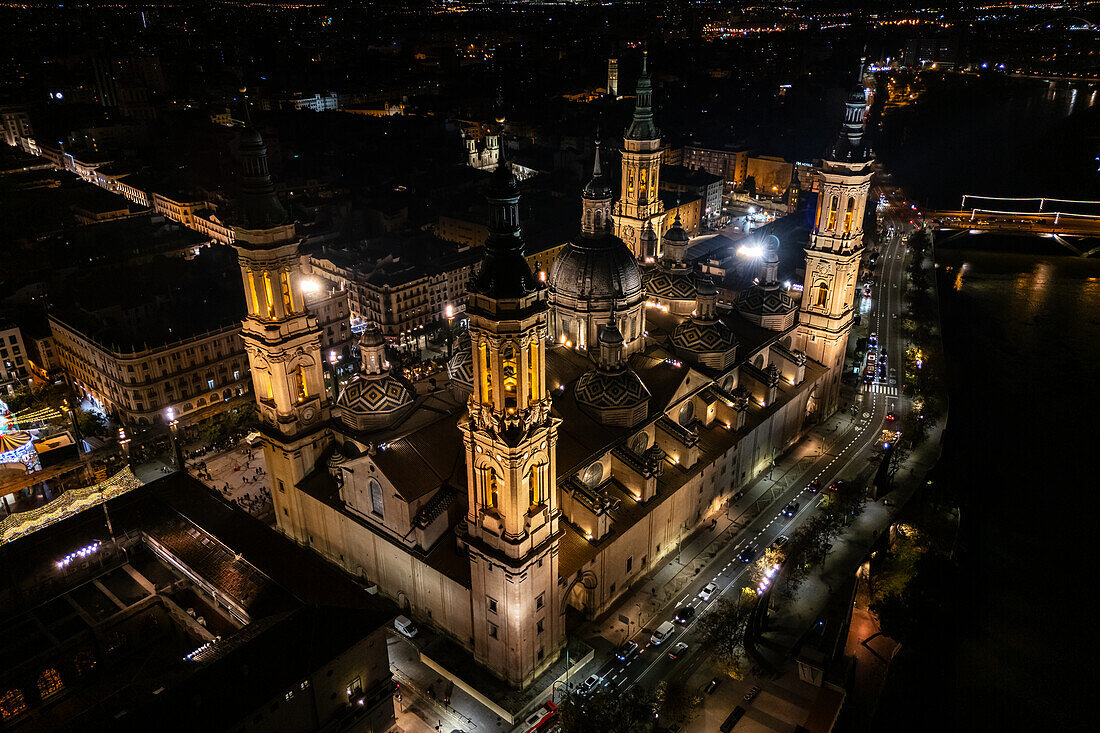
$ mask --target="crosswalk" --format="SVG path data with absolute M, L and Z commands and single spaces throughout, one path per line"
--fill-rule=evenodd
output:
M 863 389 L 864 393 L 877 394 L 881 394 L 885 396 L 890 396 L 895 397 L 899 394 L 897 386 L 890 386 L 879 384 L 874 384 L 872 385 L 864 385 Z

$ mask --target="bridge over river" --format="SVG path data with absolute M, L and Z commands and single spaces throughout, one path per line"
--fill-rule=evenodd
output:
M 1100 250 L 1100 244 L 1086 248 L 1081 244 L 1093 244 L 1082 240 L 1100 237 L 1100 201 L 1072 200 L 1040 197 L 1016 198 L 963 195 L 960 210 L 925 211 L 925 214 L 938 231 L 956 232 L 939 241 L 948 242 L 958 237 L 985 232 L 1049 237 L 1078 256 L 1088 257 Z

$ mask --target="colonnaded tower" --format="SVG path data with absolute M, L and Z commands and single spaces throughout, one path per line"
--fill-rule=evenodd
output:
M 652 105 L 653 91 L 647 67 L 647 55 L 643 54 L 641 75 L 637 83 L 635 108 L 631 124 L 625 132 L 622 150 L 622 170 L 619 199 L 614 208 L 614 234 L 625 242 L 639 262 L 654 262 L 660 255 L 660 242 L 656 239 L 646 240 L 642 234 L 650 227 L 657 233 L 663 230 L 664 208 L 659 196 L 659 182 L 661 151 L 660 133 L 654 122 Z
M 243 166 L 243 181 L 237 222 L 233 229 L 248 311 L 240 332 L 249 361 L 260 420 L 267 466 L 272 479 L 272 500 L 280 529 L 297 541 L 304 542 L 296 485 L 314 467 L 318 455 L 330 442 L 330 432 L 326 429 L 330 407 L 323 380 L 320 329 L 316 317 L 306 312 L 301 287 L 301 269 L 296 228 L 277 198 L 268 167 L 266 146 L 258 132 L 247 126 L 241 132 L 240 150 Z
M 485 259 L 477 276 L 470 283 L 467 310 L 475 376 L 467 414 L 459 423 L 466 451 L 468 512 L 459 537 L 469 552 L 474 659 L 517 688 L 526 685 L 556 660 L 565 643 L 564 612 L 558 580 L 558 557 L 560 510 L 557 498 L 555 461 L 559 419 L 551 416 L 551 400 L 547 389 L 545 360 L 548 331 L 546 289 L 535 279 L 525 259 L 519 221 L 519 195 L 516 178 L 502 156 L 489 188 L 490 220 Z
M 861 83 L 856 85 L 846 101 L 845 117 L 839 136 L 824 158 L 820 172 L 821 186 L 814 224 L 806 251 L 805 279 L 795 346 L 809 357 L 828 367 L 830 375 L 818 400 L 819 414 L 828 415 L 835 411 L 849 334 L 852 327 L 859 265 L 863 247 L 863 221 L 873 170 L 873 157 L 864 138 L 866 95 Z

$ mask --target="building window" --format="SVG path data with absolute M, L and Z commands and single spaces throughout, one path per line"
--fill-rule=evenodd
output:
M 595 462 L 586 468 L 582 477 L 582 482 L 589 487 L 595 487 L 599 485 L 602 480 L 604 474 L 604 470 L 601 462 Z
M 64 685 L 59 674 L 55 668 L 48 668 L 39 675 L 37 684 L 40 697 L 44 700 L 60 692 L 64 689 Z
M 488 611 L 494 614 L 498 613 L 497 612 L 497 601 L 491 597 L 487 597 L 487 605 Z
M 208 389 L 214 389 L 215 385 L 215 381 L 212 379 L 208 379 L 207 381 Z
M 274 309 L 273 305 L 274 301 L 272 291 L 272 285 L 270 275 L 270 273 L 265 271 L 263 274 L 264 289 L 267 307 L 267 314 L 269 319 L 274 319 Z
M 356 696 L 362 692 L 361 678 L 358 676 L 348 683 L 346 690 L 349 698 Z
M 537 596 L 536 601 L 536 610 L 542 609 L 544 605 L 545 594 L 544 593 Z
M 827 284 L 824 282 L 820 282 L 816 288 L 815 307 L 822 308 L 826 308 L 828 299 L 829 291 Z
M 855 200 L 855 198 L 849 197 L 844 222 L 844 234 L 847 235 L 851 233 L 853 223 Z
M 538 619 L 536 627 L 537 633 L 541 634 L 544 630 L 544 619 Z
M 19 715 L 25 711 L 27 707 L 24 695 L 22 691 L 18 689 L 9 689 L 0 696 L 0 719 L 4 720 L 8 720 Z
M 826 231 L 832 231 L 836 225 L 839 203 L 839 198 L 837 195 L 833 195 L 830 201 L 830 205 L 827 222 L 825 227 Z
M 632 556 L 627 558 L 626 565 L 626 571 L 627 573 L 631 572 L 632 568 Z
M 544 651 L 541 647 L 538 651 L 537 656 L 537 658 L 540 662 L 543 658 L 544 656 Z
M 383 502 L 382 489 L 378 481 L 372 478 L 369 482 L 369 486 L 372 509 L 372 513 L 381 518 L 383 517 Z
M 489 638 L 494 639 L 498 639 L 498 628 L 495 624 L 489 623 L 489 633 L 488 631 Z

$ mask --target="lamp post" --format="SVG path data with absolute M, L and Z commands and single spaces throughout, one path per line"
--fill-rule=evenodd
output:
M 170 430 L 170 437 L 178 471 L 185 471 L 185 467 L 180 443 L 178 433 L 178 419 L 176 418 L 174 408 L 168 407 L 166 411 L 166 416 Z
M 452 304 L 446 304 L 444 308 L 444 314 L 447 321 L 447 355 L 448 361 L 451 360 L 453 347 L 453 333 L 452 326 L 454 314 L 454 310 Z
M 119 444 L 123 454 L 125 463 L 128 465 L 130 464 L 130 445 L 131 441 L 128 437 L 123 427 L 120 427 L 118 431 L 118 436 Z
M 334 349 L 329 351 L 328 362 L 330 366 L 330 370 L 332 385 L 332 399 L 335 401 L 338 395 L 338 381 L 336 368 L 337 360 L 337 355 Z

